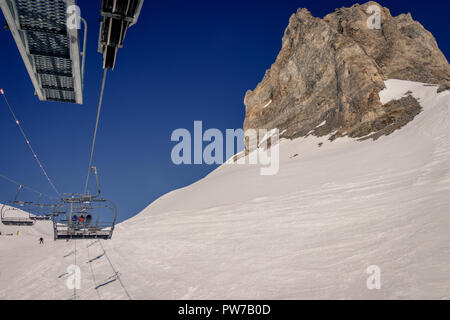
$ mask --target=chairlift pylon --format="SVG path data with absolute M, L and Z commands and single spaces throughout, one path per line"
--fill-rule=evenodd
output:
M 32 212 L 32 210 L 29 211 L 29 216 L 31 220 L 40 221 L 50 221 L 55 211 L 55 207 L 59 207 L 59 204 L 47 204 L 37 203 L 33 205 L 36 208 L 37 212 Z

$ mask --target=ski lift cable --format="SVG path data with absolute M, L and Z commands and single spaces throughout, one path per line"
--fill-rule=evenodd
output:
M 14 111 L 9 102 L 3 89 L 0 89 L 0 93 L 3 97 L 19 129 L 35 159 L 41 170 L 49 183 L 58 196 L 61 197 L 61 195 L 48 175 L 45 169 L 36 153 L 33 148 L 29 139 L 25 133 Z
M 117 277 L 117 278 L 125 293 L 129 299 L 129 300 L 133 300 L 132 299 L 128 291 L 122 281 L 120 277 L 120 276 L 119 272 L 117 272 L 110 259 L 106 251 L 103 246 L 102 242 L 100 241 L 99 243 L 114 273 Z
M 91 148 L 89 163 L 85 185 L 84 192 L 84 194 L 87 194 L 90 172 L 91 170 L 93 157 L 95 148 L 95 144 L 97 135 L 98 128 L 101 112 L 103 97 L 105 86 L 107 73 L 107 69 L 105 67 L 102 80 L 102 84 L 100 94 L 98 105 L 96 121 L 95 126 L 94 133 L 92 141 Z
M 39 195 L 47 197 L 52 199 L 56 199 L 56 197 L 54 197 L 39 191 L 20 183 L 15 180 L 4 175 L 0 173 L 0 178 L 2 178 L 18 186 L 22 186 L 23 189 L 26 189 L 30 191 Z

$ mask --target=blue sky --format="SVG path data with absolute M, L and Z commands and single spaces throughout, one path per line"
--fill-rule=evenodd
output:
M 120 49 L 115 70 L 108 73 L 102 116 L 98 135 L 94 164 L 99 168 L 103 195 L 118 204 L 120 221 L 133 216 L 158 197 L 174 189 L 188 185 L 203 177 L 216 167 L 207 165 L 175 166 L 170 159 L 171 149 L 176 144 L 170 141 L 171 132 L 178 128 L 192 129 L 194 120 L 203 120 L 203 128 L 242 128 L 245 112 L 243 100 L 246 91 L 256 86 L 275 59 L 281 46 L 281 38 L 291 15 L 300 7 L 306 7 L 316 16 L 321 17 L 339 7 L 353 5 L 354 1 L 174 1 L 165 2 L 146 0 L 140 19 L 128 32 L 124 48 Z M 25 130 L 48 172 L 61 192 L 82 192 L 87 166 L 101 78 L 101 55 L 97 53 L 98 25 L 100 1 L 80 0 L 81 14 L 89 23 L 88 53 L 85 77 L 84 105 L 41 102 L 33 95 L 34 90 L 10 32 L 0 29 L 0 87 L 4 88 Z M 52 190 L 40 171 L 11 117 L 5 103 L 0 100 L 0 172 L 32 187 L 51 194 Z M 439 1 L 380 1 L 381 5 L 389 6 L 393 15 L 408 12 L 434 34 L 442 51 L 449 57 L 448 16 L 450 4 Z M 15 186 L 0 179 L 0 202 L 5 202 L 15 194 Z

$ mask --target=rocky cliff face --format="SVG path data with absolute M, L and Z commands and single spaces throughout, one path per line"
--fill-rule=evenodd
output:
M 357 4 L 349 8 L 341 8 L 321 19 L 313 17 L 307 9 L 299 9 L 296 14 L 292 15 L 282 41 L 282 49 L 271 69 L 267 71 L 263 79 L 253 91 L 248 91 L 245 97 L 246 113 L 244 129 L 256 128 L 279 129 L 282 137 L 294 138 L 311 134 L 320 136 L 332 134 L 332 139 L 346 135 L 353 137 L 366 137 L 372 133 L 375 139 L 382 134 L 388 134 L 412 120 L 420 111 L 420 106 L 415 99 L 409 96 L 393 104 L 382 106 L 378 94 L 384 87 L 384 79 L 398 79 L 416 81 L 440 85 L 440 90 L 448 89 L 450 82 L 450 67 L 445 57 L 440 50 L 432 34 L 426 30 L 407 13 L 393 18 L 389 10 L 372 1 L 362 5 Z M 378 8 L 380 25 L 376 28 L 371 27 L 375 21 L 373 6 Z

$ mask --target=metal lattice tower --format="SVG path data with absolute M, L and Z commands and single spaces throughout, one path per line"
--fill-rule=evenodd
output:
M 0 6 L 6 19 L 7 25 L 13 36 L 35 89 L 36 94 L 41 101 L 55 101 L 82 104 L 83 103 L 78 30 L 67 28 L 67 8 L 75 4 L 75 0 L 0 0 Z

